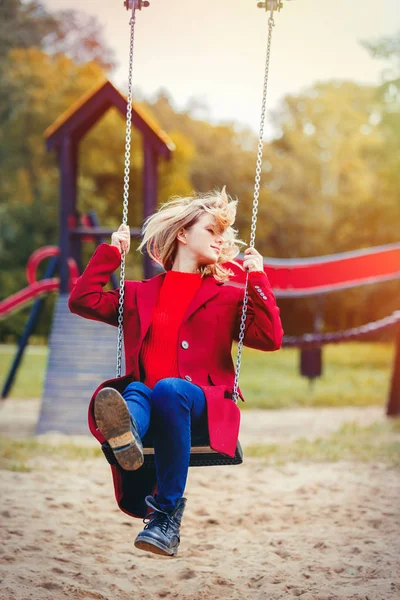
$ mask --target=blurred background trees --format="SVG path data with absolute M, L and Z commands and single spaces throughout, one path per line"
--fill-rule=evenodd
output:
M 380 86 L 362 86 L 350 81 L 322 81 L 296 95 L 288 95 L 270 115 L 274 136 L 265 146 L 256 247 L 267 257 L 307 257 L 351 250 L 398 241 L 400 217 L 400 33 L 393 38 L 364 42 L 366 51 L 386 62 Z M 31 253 L 42 245 L 58 243 L 58 174 L 54 156 L 46 152 L 43 135 L 46 128 L 75 101 L 109 75 L 114 67 L 114 56 L 102 39 L 102 32 L 96 20 L 73 11 L 50 14 L 38 1 L 4 0 L 0 7 L 0 291 L 2 299 L 25 286 L 25 264 Z M 156 98 L 139 98 L 141 107 L 170 135 L 177 147 L 172 162 L 160 164 L 160 202 L 166 201 L 171 195 L 191 193 L 193 189 L 205 191 L 226 185 L 228 192 L 240 200 L 236 225 L 243 240 L 249 238 L 257 143 L 257 134 L 235 123 L 213 125 L 198 116 L 206 113 L 193 98 L 185 111 L 176 111 L 167 91 L 161 89 Z M 79 205 L 81 212 L 95 209 L 103 225 L 117 226 L 121 217 L 123 174 L 124 123 L 119 114 L 111 110 L 102 121 L 88 133 L 81 147 L 79 182 Z M 324 329 L 329 330 L 357 325 L 387 314 L 398 307 L 399 284 L 393 282 L 334 294 L 324 299 Z M 286 333 L 300 333 L 313 328 L 316 299 L 280 301 Z M 133 134 L 130 225 L 138 226 L 142 223 L 139 137 Z M 27 316 L 23 311 L 0 325 L 0 341 L 19 334 Z M 40 327 L 41 333 L 46 334 L 52 309 L 50 303 Z

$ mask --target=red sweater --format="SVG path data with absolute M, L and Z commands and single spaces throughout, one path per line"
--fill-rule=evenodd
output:
M 201 274 L 174 271 L 168 271 L 165 276 L 157 303 L 152 316 L 152 323 L 143 343 L 140 356 L 141 365 L 145 375 L 144 383 L 152 389 L 158 381 L 167 377 L 178 377 L 177 349 L 179 328 L 185 313 L 190 303 L 201 284 Z

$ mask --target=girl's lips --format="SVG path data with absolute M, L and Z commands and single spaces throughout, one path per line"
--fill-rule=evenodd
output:
M 211 248 L 212 248 L 218 252 L 219 254 L 220 252 L 220 248 L 218 247 L 211 246 Z

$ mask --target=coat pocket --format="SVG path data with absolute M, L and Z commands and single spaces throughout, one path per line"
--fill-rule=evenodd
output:
M 225 379 L 221 381 L 217 379 L 213 374 L 208 373 L 208 381 L 210 385 L 216 386 L 220 386 L 222 385 L 226 387 L 225 397 L 232 399 L 233 393 L 234 382 L 234 378 Z M 238 390 L 238 394 L 241 400 L 245 403 L 245 401 L 239 385 Z

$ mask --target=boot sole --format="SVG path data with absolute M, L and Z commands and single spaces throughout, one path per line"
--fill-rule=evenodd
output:
M 158 555 L 169 556 L 171 557 L 176 556 L 178 549 L 177 547 L 175 551 L 169 551 L 166 547 L 161 544 L 158 547 L 153 540 L 143 538 L 139 540 L 135 540 L 134 544 L 136 548 L 153 553 Z
M 94 404 L 94 414 L 97 427 L 109 444 L 119 465 L 126 470 L 134 471 L 141 467 L 143 463 L 143 454 L 142 449 L 135 438 L 131 430 L 131 423 L 129 410 L 123 398 L 117 391 L 112 388 L 103 388 L 97 395 Z

